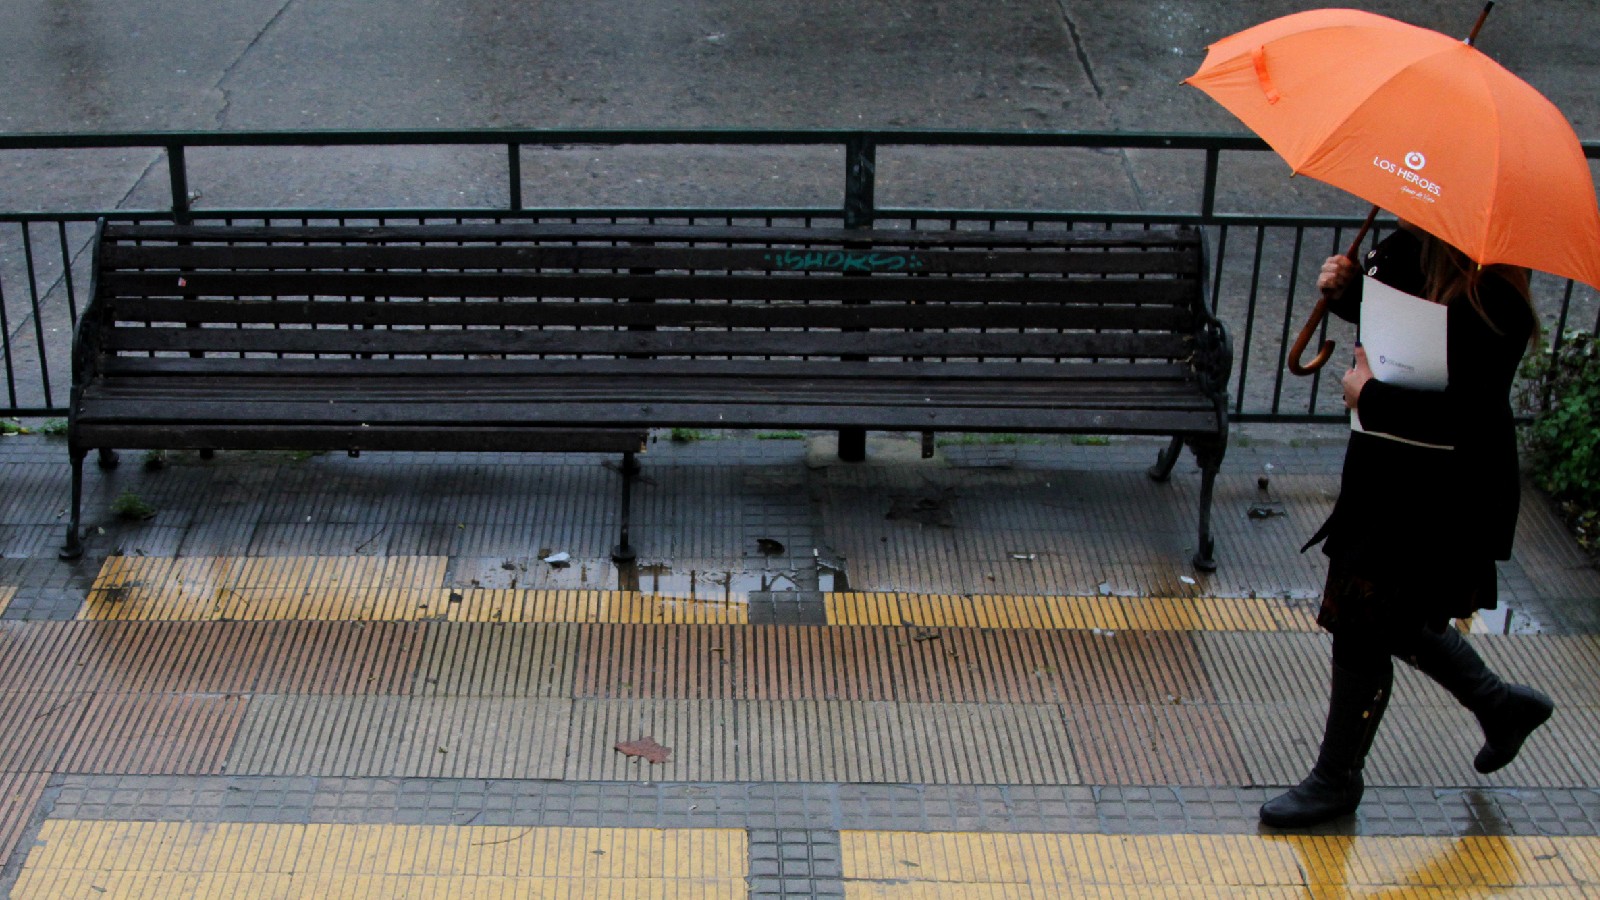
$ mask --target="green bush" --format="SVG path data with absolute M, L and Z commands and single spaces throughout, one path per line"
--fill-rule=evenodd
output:
M 1526 380 L 1522 396 L 1524 408 L 1533 412 L 1532 422 L 1523 430 L 1523 443 L 1532 481 L 1559 503 L 1584 546 L 1596 550 L 1594 527 L 1600 507 L 1600 354 L 1594 334 L 1577 330 L 1566 334 L 1559 349 L 1543 348 L 1527 359 L 1522 370 Z

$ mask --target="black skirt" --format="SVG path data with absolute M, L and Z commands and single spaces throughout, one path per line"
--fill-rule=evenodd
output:
M 1345 560 L 1332 557 L 1316 622 L 1331 633 L 1338 627 L 1373 628 L 1390 627 L 1399 622 L 1415 622 L 1437 632 L 1454 619 L 1470 618 L 1476 611 L 1497 608 L 1497 570 L 1493 560 L 1468 561 L 1439 571 L 1363 572 Z

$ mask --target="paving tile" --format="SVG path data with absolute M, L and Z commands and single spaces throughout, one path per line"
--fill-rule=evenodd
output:
M 178 774 L 220 774 L 238 729 L 249 699 L 238 694 L 127 694 L 99 693 L 90 700 L 56 769 L 68 772 Z
M 574 696 L 575 658 L 581 629 L 573 625 L 532 623 L 430 623 L 424 627 L 424 639 L 415 664 L 414 694 L 428 697 L 569 698 Z
M 383 775 L 404 777 L 557 778 L 565 767 L 571 714 L 571 701 L 540 699 L 428 698 L 292 695 L 257 695 L 252 699 L 227 762 L 227 771 L 240 774 L 299 774 L 341 776 Z
M 10 773 L 0 772 L 0 866 L 4 865 L 18 847 L 30 821 L 34 817 L 50 777 L 43 773 Z
M 90 693 L 64 691 L 8 692 L 0 691 L 0 773 L 50 773 L 58 767 L 93 699 Z
M 1238 784 L 1247 777 L 1247 763 L 1238 748 L 1239 739 L 1227 717 L 1216 705 L 1162 704 L 1063 706 L 1061 713 L 1084 782 L 1096 784 Z

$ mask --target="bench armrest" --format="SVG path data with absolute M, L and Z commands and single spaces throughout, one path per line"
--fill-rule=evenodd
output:
M 102 251 L 105 222 L 103 218 L 97 221 L 94 239 L 94 263 L 91 268 L 88 301 L 74 326 L 71 360 L 72 368 L 72 401 L 69 413 L 69 423 L 77 407 L 80 393 L 98 373 L 103 345 L 102 330 L 110 315 L 109 306 L 100 298 L 99 281 L 99 257 Z

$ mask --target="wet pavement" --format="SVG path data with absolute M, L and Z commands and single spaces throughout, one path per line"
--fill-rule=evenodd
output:
M 0 441 L 8 489 L 0 510 L 0 769 L 7 800 L 0 826 L 3 883 L 14 896 L 766 896 L 1339 896 L 1406 887 L 1424 895 L 1592 896 L 1600 883 L 1600 769 L 1591 750 L 1600 716 L 1600 577 L 1537 494 L 1527 496 L 1515 557 L 1500 568 L 1505 611 L 1472 624 L 1472 640 L 1498 669 L 1549 691 L 1560 710 L 1511 767 L 1489 777 L 1471 771 L 1477 725 L 1443 693 L 1402 666 L 1358 815 L 1297 836 L 1259 828 L 1254 809 L 1308 766 L 1321 725 L 1329 642 L 1311 621 L 1324 562 L 1295 548 L 1331 502 L 1341 451 L 1336 435 L 1311 429 L 1288 441 L 1241 429 L 1217 484 L 1218 573 L 1189 568 L 1199 476 L 1189 459 L 1164 486 L 1143 475 L 1160 442 L 946 441 L 925 461 L 913 441 L 874 435 L 867 464 L 833 462 L 830 436 L 707 434 L 686 443 L 655 435 L 635 498 L 636 564 L 611 562 L 617 512 L 615 461 L 593 455 L 363 454 L 168 454 L 158 468 L 130 452 L 116 470 L 88 469 L 88 555 L 76 564 L 55 560 L 68 484 L 63 443 L 37 434 Z M 117 515 L 138 498 L 149 518 Z

